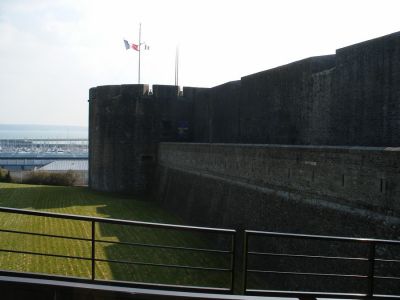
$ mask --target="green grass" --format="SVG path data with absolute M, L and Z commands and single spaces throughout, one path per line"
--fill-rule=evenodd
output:
M 96 192 L 80 187 L 61 187 L 0 183 L 0 206 L 42 211 L 101 217 L 177 224 L 181 223 L 179 219 L 166 212 L 152 202 L 124 196 Z M 96 262 L 96 279 L 119 280 L 173 284 L 228 287 L 230 278 L 228 273 L 199 271 L 104 262 Z M 229 268 L 230 259 L 220 254 L 199 253 L 194 251 L 161 249 L 145 247 L 121 245 L 109 243 L 96 243 L 96 258 L 142 262 L 224 268 Z M 96 239 L 137 243 L 207 248 L 218 248 L 210 242 L 209 236 L 204 234 L 162 229 L 153 229 L 100 223 L 96 225 Z M 12 253 L 0 251 L 0 269 L 18 271 L 63 275 L 89 278 L 91 274 L 91 261 Z M 89 222 L 5 213 L 0 213 L 0 229 L 6 229 L 75 237 L 91 238 L 91 226 Z M 7 249 L 83 257 L 91 257 L 91 242 L 8 233 L 0 233 L 0 249 Z

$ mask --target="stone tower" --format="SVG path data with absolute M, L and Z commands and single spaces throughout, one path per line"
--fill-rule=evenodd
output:
M 148 125 L 151 120 L 145 118 L 149 106 L 144 104 L 148 91 L 148 85 L 108 85 L 90 89 L 89 98 L 89 186 L 96 190 L 105 191 L 135 193 L 142 193 L 147 189 L 148 173 L 144 171 L 154 162 L 155 145 L 151 143 L 152 132 Z
M 139 194 L 144 194 L 149 189 L 156 162 L 157 146 L 160 141 L 187 141 L 190 137 L 189 129 L 191 110 L 191 101 L 186 97 L 179 96 L 179 86 L 153 85 L 153 92 L 149 93 L 148 85 L 131 85 L 110 85 L 91 88 L 89 92 L 89 186 L 95 190 Z

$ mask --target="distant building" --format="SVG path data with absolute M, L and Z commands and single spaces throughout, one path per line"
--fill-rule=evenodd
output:
M 88 160 L 59 160 L 50 163 L 36 170 L 39 171 L 44 171 L 52 173 L 64 173 L 69 171 L 73 171 L 77 176 L 77 180 L 76 185 L 88 185 Z

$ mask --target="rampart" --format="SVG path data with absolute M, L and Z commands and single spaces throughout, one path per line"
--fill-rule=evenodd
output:
M 324 234 L 399 238 L 400 188 L 400 148 L 328 147 L 265 145 L 160 143 L 159 150 L 157 196 L 166 208 L 178 213 L 191 223 L 214 226 L 239 228 L 243 227 L 266 230 L 315 234 Z
M 252 228 L 295 232 L 399 238 L 400 186 L 400 147 L 400 32 L 336 50 L 336 54 L 309 58 L 255 74 L 211 88 L 184 87 L 182 93 L 177 86 L 154 85 L 151 92 L 147 85 L 102 86 L 90 89 L 89 96 L 89 186 L 96 190 L 157 195 L 157 199 L 193 223 L 205 225 Z
M 194 131 L 193 142 L 247 143 L 303 145 L 331 145 L 391 147 L 400 146 L 400 49 L 400 33 L 395 33 L 390 35 L 336 50 L 336 55 L 330 55 L 310 58 L 244 77 L 239 81 L 222 85 L 197 94 L 194 98 L 194 112 L 193 121 Z

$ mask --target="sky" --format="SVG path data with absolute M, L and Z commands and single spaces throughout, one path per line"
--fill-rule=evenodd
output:
M 400 31 L 400 0 L 241 0 L 107 0 L 0 0 L 0 124 L 88 125 L 88 91 L 90 87 L 113 84 L 130 84 L 138 82 L 138 52 L 124 48 L 123 38 L 132 43 L 138 43 L 139 22 L 142 24 L 142 41 L 150 46 L 150 50 L 141 52 L 141 84 L 174 84 L 175 49 L 179 45 L 179 86 L 212 87 L 251 74 L 308 57 L 335 53 L 336 49 L 373 38 Z

